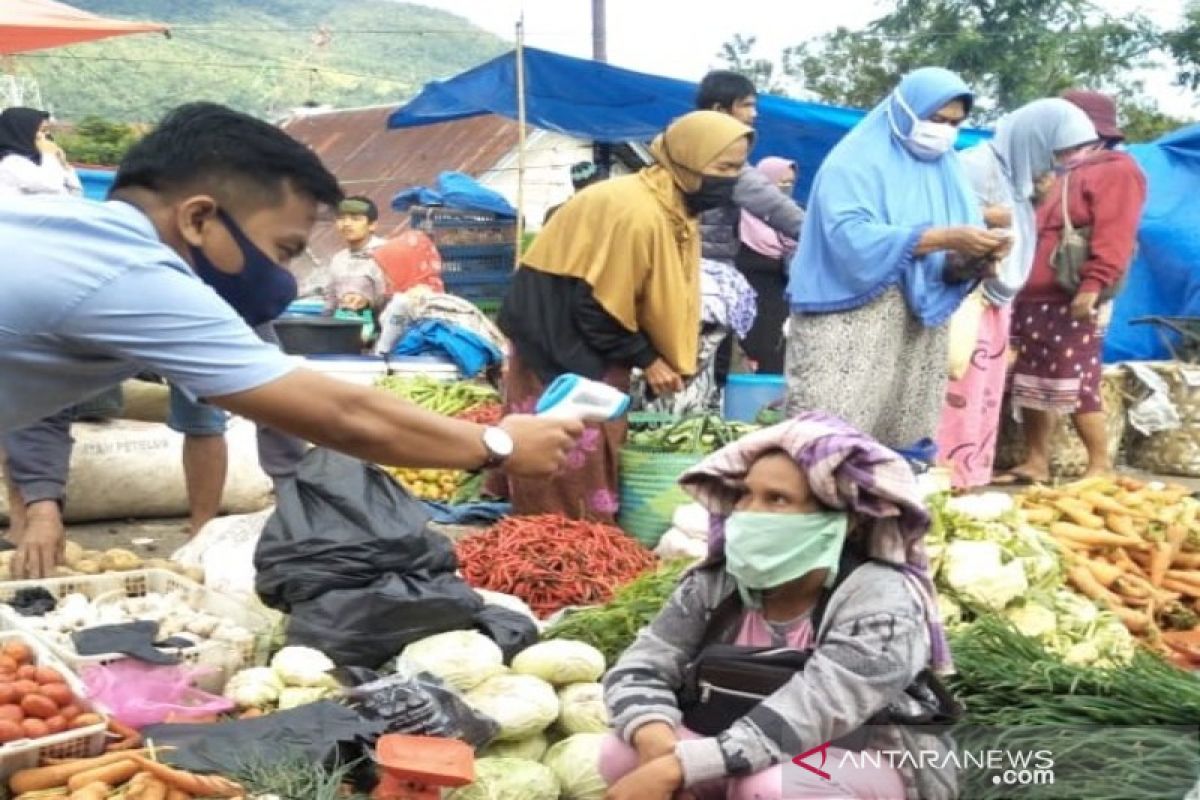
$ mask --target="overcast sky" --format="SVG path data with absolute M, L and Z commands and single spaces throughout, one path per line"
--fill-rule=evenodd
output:
M 716 62 L 715 53 L 734 32 L 757 36 L 762 55 L 776 57 L 781 49 L 842 25 L 856 29 L 885 12 L 894 4 L 875 0 L 672 0 L 607 0 L 609 62 L 623 67 L 694 81 Z M 528 45 L 579 56 L 591 57 L 591 0 L 413 0 L 458 14 L 511 41 L 516 21 L 523 11 Z M 1098 5 L 1117 15 L 1140 10 L 1160 24 L 1170 25 L 1179 21 L 1184 0 L 1097 0 Z M 1197 114 L 1193 95 L 1171 88 L 1169 74 L 1162 70 L 1146 77 L 1149 90 L 1167 111 L 1179 114 Z

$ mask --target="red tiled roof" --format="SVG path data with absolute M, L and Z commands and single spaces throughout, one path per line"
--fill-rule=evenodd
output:
M 407 225 L 407 215 L 391 211 L 391 198 L 402 189 L 419 185 L 432 185 L 439 173 L 449 170 L 463 172 L 477 177 L 495 166 L 517 144 L 517 123 L 497 116 L 485 116 L 416 128 L 388 130 L 385 121 L 395 107 L 386 106 L 321 113 L 293 118 L 282 125 L 289 134 L 312 147 L 341 182 L 346 194 L 369 196 L 381 210 L 377 234 L 387 239 Z M 343 247 L 340 237 L 327 221 L 318 224 L 311 243 L 312 251 L 323 261 Z

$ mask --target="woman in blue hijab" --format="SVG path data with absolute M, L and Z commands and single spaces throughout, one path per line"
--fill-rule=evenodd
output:
M 793 315 L 789 322 L 787 365 L 789 414 L 818 410 L 836 414 L 892 448 L 906 447 L 934 435 L 947 383 L 948 355 L 947 321 L 964 298 L 1007 252 L 1008 237 L 984 228 L 980 207 L 952 148 L 974 100 L 970 89 L 957 75 L 941 68 L 922 68 L 913 72 L 833 149 L 816 175 L 798 250 L 792 262 L 788 293 Z

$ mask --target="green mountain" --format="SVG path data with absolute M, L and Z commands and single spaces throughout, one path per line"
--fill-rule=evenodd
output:
M 255 114 L 272 117 L 309 102 L 344 107 L 400 102 L 414 93 L 427 81 L 447 77 L 502 53 L 511 46 L 457 16 L 418 5 L 384 0 L 67 0 L 76 7 L 114 18 L 157 21 L 171 26 L 171 38 L 144 34 L 14 57 L 17 74 L 37 78 L 45 105 L 63 120 L 92 115 L 133 122 L 152 122 L 173 106 L 189 100 L 215 100 Z

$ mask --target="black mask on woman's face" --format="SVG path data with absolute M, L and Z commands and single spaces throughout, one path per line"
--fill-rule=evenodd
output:
M 698 215 L 709 210 L 733 205 L 733 194 L 738 178 L 734 176 L 730 177 L 707 175 L 702 175 L 701 185 L 696 192 L 685 194 L 685 202 L 691 214 Z

